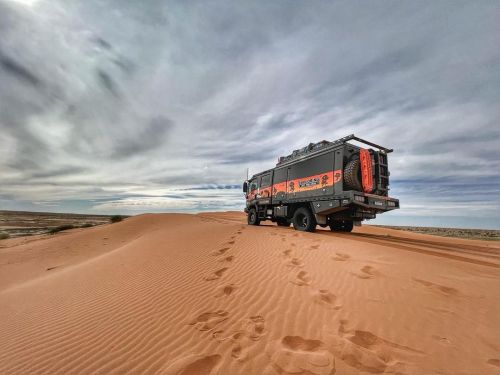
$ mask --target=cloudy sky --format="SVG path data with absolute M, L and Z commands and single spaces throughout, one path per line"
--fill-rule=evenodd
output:
M 283 1 L 263 2 L 249 1 L 15 0 L 0 0 L 0 209 L 71 212 L 124 213 L 242 209 L 244 202 L 240 187 L 248 166 L 251 173 L 274 166 L 277 157 L 314 141 L 335 139 L 352 133 L 396 150 L 390 155 L 391 195 L 401 199 L 402 210 L 380 216 L 378 223 L 500 228 L 500 1 L 417 1 Z

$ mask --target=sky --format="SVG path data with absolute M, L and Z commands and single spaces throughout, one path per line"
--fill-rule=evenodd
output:
M 13 0 L 0 0 L 0 209 L 92 213 L 190 212 L 243 209 L 245 200 L 240 188 L 248 167 L 251 174 L 274 166 L 278 157 L 315 141 L 336 139 L 352 133 L 395 150 L 389 156 L 391 195 L 401 200 L 401 209 L 379 216 L 372 224 L 445 226 L 500 229 L 500 1 L 279 1 L 265 2 L 249 1 Z

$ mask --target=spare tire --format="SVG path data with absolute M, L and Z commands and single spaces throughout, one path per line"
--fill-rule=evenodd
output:
M 355 159 L 357 160 L 352 160 L 348 162 L 344 170 L 344 181 L 347 188 L 358 191 L 363 191 L 361 180 L 361 176 L 360 163 L 359 159 Z

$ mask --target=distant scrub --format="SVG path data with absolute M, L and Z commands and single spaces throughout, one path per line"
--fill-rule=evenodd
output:
M 110 217 L 110 222 L 113 223 L 119 222 L 123 220 L 124 218 L 123 216 L 119 215 L 114 215 Z
M 65 224 L 67 225 L 63 225 L 50 229 L 48 233 L 53 234 L 66 230 L 73 229 L 75 228 L 75 226 L 70 224 Z
M 93 227 L 94 225 L 90 223 L 86 223 L 82 225 L 81 228 L 86 228 Z
M 7 239 L 11 236 L 9 234 L 4 232 L 0 232 L 0 240 Z

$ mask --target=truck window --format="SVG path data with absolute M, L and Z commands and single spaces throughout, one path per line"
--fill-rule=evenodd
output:
M 255 180 L 253 181 L 251 181 L 249 190 L 250 192 L 254 190 L 257 190 L 257 181 Z
M 333 152 L 329 152 L 329 153 L 296 163 L 291 166 L 290 171 L 289 179 L 291 180 L 299 178 L 303 178 L 327 172 L 333 170 L 334 160 L 334 156 Z
M 271 176 L 270 174 L 266 174 L 261 177 L 261 181 L 260 186 L 261 188 L 270 186 L 271 184 Z

